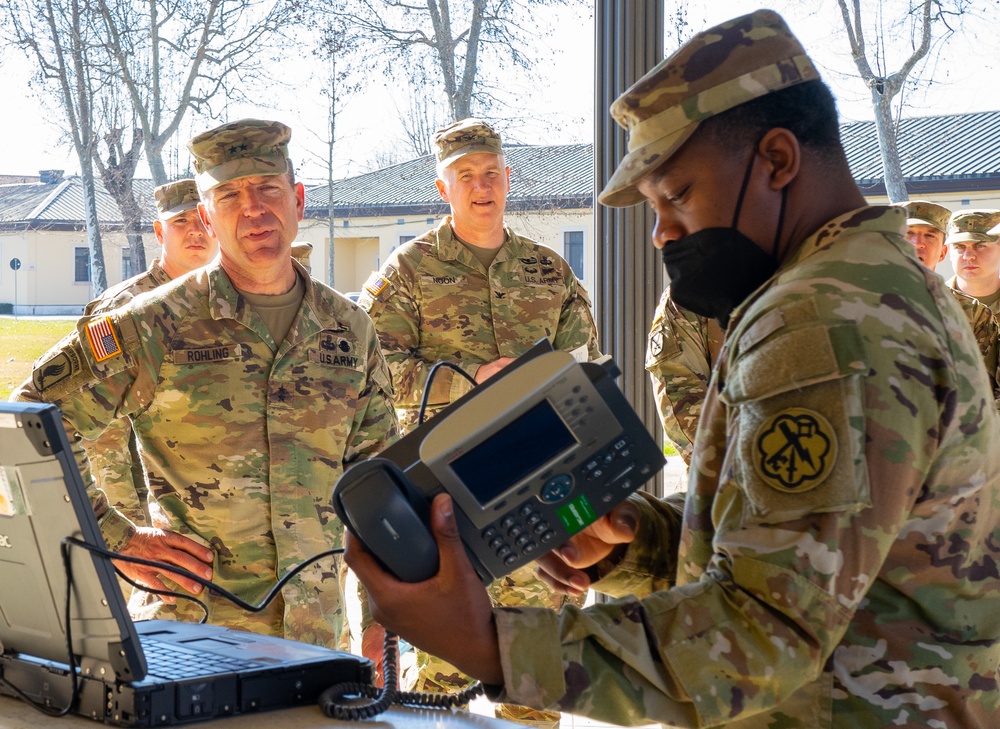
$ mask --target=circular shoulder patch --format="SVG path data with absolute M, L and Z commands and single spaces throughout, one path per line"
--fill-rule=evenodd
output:
M 800 493 L 813 489 L 822 483 L 831 472 L 837 456 L 837 446 L 836 433 L 827 419 L 817 412 L 802 408 L 788 408 L 770 417 L 758 428 L 755 438 L 755 469 L 764 482 L 775 489 L 787 493 Z

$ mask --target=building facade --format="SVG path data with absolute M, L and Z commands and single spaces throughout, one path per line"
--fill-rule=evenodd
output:
M 307 185 L 305 212 L 298 239 L 312 244 L 312 275 L 345 293 L 356 291 L 396 246 L 436 225 L 449 208 L 437 197 L 433 156 L 427 156 L 326 185 Z M 39 178 L 0 178 L 0 313 L 39 314 L 78 314 L 92 297 L 80 180 L 44 172 Z M 555 250 L 568 260 L 589 291 L 594 291 L 595 247 L 592 208 L 594 181 L 593 147 L 589 144 L 543 146 L 510 146 L 505 151 L 512 172 L 506 219 L 515 230 Z M 902 168 L 911 199 L 927 199 L 953 209 L 1000 208 L 1000 111 L 905 119 L 900 126 L 899 145 Z M 887 203 L 874 122 L 853 122 L 842 126 L 842 137 L 854 177 L 870 203 Z M 134 274 L 118 208 L 98 182 L 98 209 L 109 286 Z M 143 234 L 147 262 L 160 254 L 150 225 L 153 217 L 150 181 L 137 181 L 147 200 L 148 219 Z M 944 275 L 951 275 L 947 260 L 937 269 Z M 14 272 L 9 261 L 20 260 L 20 268 Z

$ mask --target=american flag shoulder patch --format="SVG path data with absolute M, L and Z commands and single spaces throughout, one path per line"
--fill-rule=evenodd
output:
M 364 285 L 364 289 L 374 298 L 376 298 L 384 292 L 389 285 L 389 281 L 377 273 L 373 273 L 369 279 Z
M 122 350 L 110 316 L 105 316 L 86 324 L 86 331 L 91 349 L 97 362 L 101 362 L 121 354 Z

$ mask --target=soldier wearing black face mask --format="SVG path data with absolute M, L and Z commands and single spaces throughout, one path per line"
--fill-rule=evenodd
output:
M 624 726 L 655 722 L 678 727 L 877 729 L 894 726 L 1000 727 L 997 657 L 1000 653 L 1000 554 L 1000 423 L 971 331 L 944 282 L 917 260 L 904 236 L 906 215 L 900 208 L 866 205 L 846 163 L 832 96 L 782 18 L 762 9 L 701 32 L 636 83 L 612 105 L 612 115 L 629 132 L 629 151 L 599 198 L 605 205 L 626 206 L 647 200 L 657 215 L 653 246 L 681 251 L 668 257 L 688 305 L 729 322 L 697 426 L 687 495 L 660 499 L 637 493 L 538 563 L 547 580 L 573 593 L 591 587 L 618 599 L 579 610 L 492 609 L 462 549 L 448 496 L 437 496 L 431 517 L 441 554 L 441 572 L 426 583 L 404 584 L 389 577 L 349 539 L 346 560 L 368 589 L 373 612 L 382 624 L 491 685 L 491 697 L 541 708 L 553 706 Z
M 739 230 L 738 225 L 747 187 L 757 154 L 750 159 L 737 200 L 732 225 L 728 227 L 707 227 L 691 233 L 663 248 L 661 254 L 670 282 L 673 299 L 681 306 L 701 316 L 716 319 L 723 328 L 727 327 L 731 311 L 774 274 L 780 264 L 775 254 L 781 238 L 782 226 L 787 199 L 787 186 L 781 189 L 781 206 L 771 253 L 766 252 Z

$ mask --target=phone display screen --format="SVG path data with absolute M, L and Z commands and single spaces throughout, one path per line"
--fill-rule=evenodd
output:
M 481 506 L 485 506 L 512 485 L 516 483 L 548 461 L 556 457 L 578 442 L 548 401 L 543 400 L 512 422 L 450 463 L 450 467 Z

